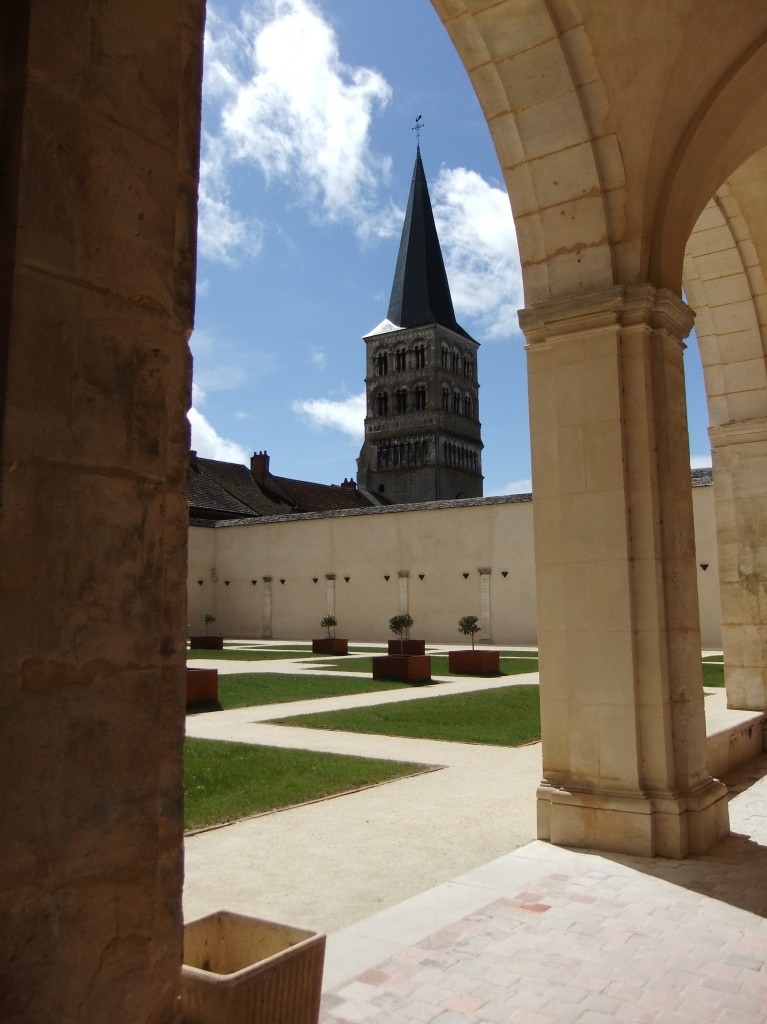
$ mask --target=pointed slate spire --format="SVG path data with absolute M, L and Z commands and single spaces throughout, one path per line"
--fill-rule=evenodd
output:
M 401 329 L 437 323 L 466 337 L 470 337 L 456 320 L 447 277 L 434 219 L 419 146 L 418 146 L 406 214 L 395 271 L 387 319 Z

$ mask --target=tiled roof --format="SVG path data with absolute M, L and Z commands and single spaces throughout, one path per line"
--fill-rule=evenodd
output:
M 187 494 L 190 514 L 196 518 L 240 518 L 255 515 L 253 509 L 228 492 L 196 465 L 191 465 L 188 477 Z
M 288 513 L 295 511 L 293 502 L 285 495 L 281 495 L 275 490 L 268 491 L 256 482 L 249 469 L 245 465 L 197 457 L 196 464 L 201 473 L 210 478 L 221 488 L 244 505 L 250 514 L 256 513 L 263 516 Z
M 295 511 L 305 513 L 369 507 L 373 504 L 354 487 L 343 487 L 339 485 L 328 485 L 270 475 L 269 481 L 275 481 L 283 491 L 293 498 L 296 504 Z

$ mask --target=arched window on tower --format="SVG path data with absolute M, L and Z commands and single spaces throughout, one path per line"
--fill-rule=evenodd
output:
M 417 410 L 422 410 L 426 408 L 426 402 L 427 392 L 426 385 L 421 384 L 416 386 L 414 389 L 414 408 Z
M 471 418 L 473 417 L 473 402 L 471 397 L 465 394 L 463 402 L 463 408 L 464 416 Z
M 401 388 L 395 392 L 395 412 L 399 413 L 403 413 L 407 411 L 407 398 L 408 396 L 407 389 Z
M 451 368 L 454 373 L 458 373 L 460 368 L 460 356 L 458 352 L 452 352 Z
M 424 368 L 426 364 L 426 358 L 425 345 L 422 343 L 415 345 L 414 350 L 415 368 L 418 369 Z
M 473 360 L 469 357 L 465 357 L 463 361 L 463 372 L 465 377 L 469 379 L 473 379 Z
M 443 368 L 447 368 L 449 364 L 449 350 L 447 345 L 443 343 L 441 350 L 441 365 Z
M 383 416 L 388 414 L 388 396 L 387 392 L 380 392 L 375 396 L 376 415 Z
M 378 376 L 385 376 L 388 372 L 388 356 L 386 352 L 379 352 L 375 357 L 375 371 Z
M 395 371 L 400 372 L 406 370 L 406 351 L 404 348 L 396 350 L 395 355 Z
M 459 414 L 460 414 L 461 410 L 461 395 L 457 390 L 453 395 L 453 412 Z
M 447 385 L 443 385 L 442 392 L 442 408 L 445 410 L 449 410 L 450 400 L 450 393 L 449 389 Z

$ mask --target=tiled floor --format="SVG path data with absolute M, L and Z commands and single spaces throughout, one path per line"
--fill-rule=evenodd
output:
M 537 842 L 329 938 L 330 985 L 324 994 L 321 1024 L 570 1024 L 606 1024 L 617 1021 L 663 1024 L 759 1024 L 767 1019 L 767 792 L 767 757 L 729 781 L 734 796 L 730 805 L 732 836 L 707 856 L 685 861 L 650 860 L 568 851 Z M 344 978 L 343 962 L 357 964 L 356 976 Z

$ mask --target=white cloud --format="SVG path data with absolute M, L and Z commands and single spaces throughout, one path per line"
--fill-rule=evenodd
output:
M 523 478 L 509 483 L 504 486 L 500 493 L 504 495 L 521 494 L 527 494 L 532 492 L 532 482 L 530 478 Z
M 209 8 L 205 47 L 205 98 L 216 126 L 204 134 L 201 170 L 201 253 L 231 263 L 240 255 L 253 254 L 261 244 L 263 225 L 240 217 L 229 205 L 228 176 L 235 163 L 258 167 L 267 181 L 289 186 L 300 201 L 327 222 L 349 221 L 361 239 L 389 236 L 398 232 L 402 214 L 391 203 L 381 206 L 377 192 L 390 173 L 391 159 L 374 153 L 369 142 L 373 117 L 391 98 L 391 87 L 377 71 L 342 63 L 336 33 L 311 0 L 247 0 L 236 23 Z
M 319 399 L 293 401 L 292 410 L 312 426 L 319 429 L 328 428 L 337 429 L 361 441 L 363 435 L 366 410 L 366 397 L 364 392 L 341 400 Z
M 310 351 L 310 356 L 312 364 L 319 369 L 325 369 L 327 362 L 327 353 L 314 347 Z
M 506 190 L 491 185 L 475 172 L 462 168 L 451 169 L 443 168 L 432 188 L 434 211 L 458 322 L 467 317 L 477 323 L 478 340 L 509 337 L 518 331 L 517 309 L 523 305 L 522 277 L 513 219 Z
M 188 417 L 191 428 L 191 449 L 196 450 L 200 457 L 247 464 L 249 456 L 243 448 L 234 442 L 221 437 L 200 411 L 194 407 L 189 410 Z

